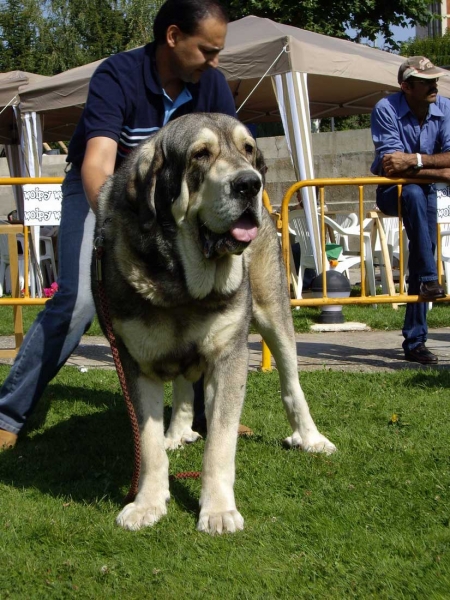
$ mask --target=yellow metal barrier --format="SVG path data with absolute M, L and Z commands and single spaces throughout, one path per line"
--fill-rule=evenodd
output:
M 290 250 L 289 229 L 289 203 L 294 193 L 306 186 L 313 186 L 319 189 L 320 226 L 321 236 L 323 288 L 323 298 L 291 299 L 291 306 L 312 306 L 356 304 L 369 304 L 419 302 L 419 295 L 407 295 L 403 287 L 404 262 L 402 245 L 400 243 L 400 294 L 387 294 L 372 296 L 367 296 L 365 290 L 364 247 L 363 240 L 364 202 L 364 185 L 398 185 L 399 205 L 399 231 L 401 231 L 402 223 L 400 201 L 402 184 L 417 183 L 417 179 L 393 179 L 378 177 L 366 177 L 364 178 L 327 178 L 299 181 L 292 185 L 287 191 L 282 201 L 281 214 L 282 248 L 288 282 L 290 286 L 290 269 L 289 254 Z M 360 253 L 361 257 L 361 296 L 356 297 L 328 298 L 326 282 L 325 223 L 324 219 L 325 213 L 325 198 L 324 187 L 345 186 L 358 186 L 359 190 Z M 441 281 L 442 273 L 442 266 L 438 265 L 439 280 Z M 446 297 L 433 302 L 443 302 L 448 301 L 450 297 Z M 438 242 L 438 261 L 440 256 L 440 246 Z M 420 183 L 428 183 L 425 179 Z
M 289 204 L 292 197 L 297 191 L 305 187 L 312 186 L 318 188 L 319 194 L 320 226 L 321 242 L 323 298 L 291 299 L 291 306 L 314 306 L 356 304 L 393 304 L 419 301 L 419 295 L 407 295 L 403 287 L 405 264 L 404 266 L 403 246 L 400 242 L 399 271 L 399 293 L 391 286 L 388 294 L 367 297 L 365 287 L 364 243 L 363 237 L 364 205 L 364 186 L 371 185 L 398 185 L 399 232 L 402 232 L 401 201 L 402 184 L 417 183 L 417 179 L 395 179 L 376 177 L 366 177 L 364 178 L 327 178 L 299 181 L 292 185 L 286 192 L 282 201 L 281 214 L 277 216 L 277 228 L 281 229 L 283 257 L 285 264 L 288 286 L 290 291 L 290 248 L 289 225 Z M 336 186 L 358 186 L 359 200 L 360 246 L 361 266 L 361 296 L 354 297 L 328 298 L 327 293 L 325 239 L 325 187 L 334 187 Z M 387 252 L 386 240 L 384 235 L 384 231 L 377 217 L 376 210 L 368 212 L 376 225 L 382 247 L 382 251 Z M 263 340 L 262 345 L 262 362 L 261 367 L 263 371 L 271 371 L 271 353 Z M 440 230 L 438 226 L 437 259 L 438 263 L 438 278 L 441 283 L 442 277 Z M 448 296 L 433 302 L 444 302 L 450 300 Z M 434 183 L 434 181 L 421 180 L 421 183 Z
M 283 256 L 285 263 L 288 285 L 290 281 L 289 246 L 289 203 L 294 193 L 304 187 L 314 186 L 319 189 L 321 243 L 322 247 L 323 298 L 291 299 L 291 306 L 318 306 L 336 304 L 368 304 L 410 302 L 417 302 L 420 297 L 405 295 L 403 288 L 403 276 L 404 270 L 402 245 L 400 243 L 400 294 L 367 296 L 365 292 L 365 275 L 363 233 L 364 209 L 363 205 L 364 197 L 363 189 L 365 185 L 388 185 L 397 184 L 399 191 L 399 231 L 401 231 L 401 218 L 400 203 L 401 185 L 409 183 L 417 183 L 417 180 L 379 178 L 375 176 L 365 178 L 340 178 L 307 180 L 295 183 L 287 191 L 282 202 L 281 215 L 277 215 L 277 227 L 281 229 Z M 326 286 L 325 224 L 324 219 L 325 209 L 325 186 L 358 186 L 359 190 L 360 250 L 361 258 L 361 278 L 362 292 L 360 297 L 328 298 Z M 22 305 L 44 305 L 48 298 L 30 298 L 28 282 L 29 264 L 29 230 L 26 225 L 0 225 L 0 233 L 7 233 L 9 238 L 12 298 L 0 297 L 0 305 L 9 305 L 13 307 L 14 315 L 14 330 L 16 341 L 16 348 L 0 350 L 0 356 L 15 356 L 23 338 Z M 9 178 L 0 178 L 0 185 L 20 185 L 37 183 L 44 184 L 61 184 L 64 178 L 58 177 L 30 178 L 26 177 L 11 177 Z M 24 296 L 20 297 L 18 278 L 18 261 L 15 237 L 19 233 L 24 235 L 24 271 L 25 285 Z M 271 357 L 267 346 L 263 342 L 262 370 L 271 370 Z M 438 229 L 438 266 L 439 282 L 442 276 L 440 235 Z M 274 214 L 266 191 L 263 192 L 263 202 L 269 213 Z M 448 297 L 437 301 L 446 301 Z
M 22 234 L 24 238 L 24 277 L 25 283 L 24 296 L 20 298 L 20 289 L 18 294 L 12 294 L 13 297 L 10 298 L 0 297 L 0 305 L 9 305 L 13 306 L 28 305 L 44 305 L 48 298 L 29 298 L 29 291 L 28 279 L 29 269 L 29 228 L 24 225 L 15 225 L 5 224 L 1 226 L 0 233 L 5 234 Z M 39 184 L 59 184 L 63 182 L 63 177 L 43 177 L 39 178 L 23 177 L 10 177 L 8 178 L 0 178 L 0 186 L 12 185 Z M 10 264 L 11 278 L 11 285 L 13 285 L 13 277 L 18 279 L 18 267 L 14 269 Z
M 29 228 L 21 224 L 0 224 L 0 234 L 6 234 L 8 237 L 8 243 L 10 262 L 11 298 L 7 297 L 0 297 L 0 305 L 8 305 L 13 307 L 13 313 L 15 344 L 14 348 L 6 348 L 0 349 L 0 358 L 14 358 L 18 351 L 23 340 L 24 333 L 23 326 L 22 306 L 29 305 L 44 305 L 48 298 L 30 298 L 28 278 L 29 274 Z M 61 184 L 64 178 L 58 177 L 35 178 L 15 177 L 9 178 L 0 178 L 0 185 L 16 185 L 33 184 L 37 183 L 42 184 Z M 17 235 L 23 235 L 24 243 L 24 294 L 22 298 L 19 283 L 18 254 L 17 247 Z

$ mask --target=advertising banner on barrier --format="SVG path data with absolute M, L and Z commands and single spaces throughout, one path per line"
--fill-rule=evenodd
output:
M 27 184 L 23 185 L 24 205 L 24 224 L 30 226 L 59 226 L 61 217 L 61 207 L 62 197 L 61 184 Z
M 437 223 L 450 223 L 450 185 L 443 183 L 436 183 L 437 193 Z

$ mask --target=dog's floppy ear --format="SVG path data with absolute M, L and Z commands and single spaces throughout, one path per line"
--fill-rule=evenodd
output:
M 156 136 L 140 146 L 138 146 L 128 160 L 126 194 L 126 198 L 129 206 L 139 214 L 139 218 L 141 225 L 154 220 L 155 216 L 155 191 L 157 179 L 164 162 L 161 145 Z
M 261 174 L 262 178 L 263 188 L 265 185 L 265 175 L 268 169 L 265 162 L 264 157 L 260 149 L 256 147 L 255 169 Z
M 158 222 L 163 223 L 167 232 L 174 224 L 173 205 L 180 197 L 183 189 L 187 195 L 188 194 L 186 182 L 186 153 L 182 151 L 172 143 L 169 146 L 166 142 L 164 149 L 164 163 L 161 168 L 155 186 L 154 198 L 156 211 Z

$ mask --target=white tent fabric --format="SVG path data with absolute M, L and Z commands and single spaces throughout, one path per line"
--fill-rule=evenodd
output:
M 21 143 L 25 164 L 25 171 L 29 177 L 41 177 L 42 169 L 42 145 L 43 143 L 41 119 L 36 112 L 21 113 Z
M 308 96 L 307 77 L 306 73 L 289 72 L 281 75 L 275 75 L 274 80 L 278 104 L 288 146 L 297 178 L 299 180 L 314 179 L 314 172 Z M 315 189 L 311 187 L 302 188 L 302 199 L 308 226 L 312 239 L 316 269 L 319 274 L 322 270 L 322 263 L 320 237 Z
M 34 113 L 27 113 L 22 116 L 17 106 L 13 106 L 14 113 L 20 144 L 11 144 L 5 145 L 8 164 L 11 176 L 20 177 L 40 177 L 42 173 L 42 138 L 41 119 Z M 34 274 L 36 270 L 39 274 L 40 242 L 40 226 L 30 227 L 33 249 L 32 253 L 34 257 L 35 269 L 30 270 L 31 282 L 31 295 L 42 295 L 41 276 L 34 281 Z M 22 186 L 12 186 L 19 218 L 24 221 L 24 206 Z
M 16 123 L 14 116 L 14 107 L 19 104 L 19 86 L 29 84 L 36 84 L 49 78 L 48 77 L 16 70 L 4 73 L 0 73 L 0 144 L 7 144 L 18 143 L 18 137 Z
M 51 78 L 48 77 L 16 70 L 6 73 L 0 73 L 0 142 L 4 144 L 10 175 L 14 177 L 28 176 L 37 177 L 41 175 L 42 148 L 42 134 L 40 118 L 34 112 L 22 116 L 18 106 L 20 101 L 19 90 L 20 85 L 36 85 Z M 22 221 L 24 216 L 23 207 L 23 194 L 22 187 L 15 185 L 12 189 L 19 217 Z M 36 264 L 39 265 L 39 228 L 32 228 L 31 233 L 37 258 Z M 35 288 L 34 281 L 30 281 L 32 293 Z M 40 293 L 40 285 L 38 281 L 38 288 Z

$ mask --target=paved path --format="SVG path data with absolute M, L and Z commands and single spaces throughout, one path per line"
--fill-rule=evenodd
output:
M 411 369 L 424 368 L 420 365 L 405 361 L 401 345 L 403 339 L 399 331 L 372 331 L 339 331 L 315 333 L 297 334 L 297 352 L 299 369 L 308 371 L 320 369 L 341 370 L 353 372 L 373 372 L 392 371 L 405 368 Z M 114 365 L 109 345 L 105 337 L 84 336 L 79 346 L 66 364 L 81 368 L 112 369 Z M 450 368 L 450 327 L 429 330 L 427 347 L 439 356 L 439 364 L 436 368 Z M 249 370 L 257 370 L 261 362 L 261 344 L 259 335 L 249 335 L 250 362 Z M 12 338 L 0 337 L 0 347 L 12 346 Z M 1 363 L 11 364 L 12 361 L 4 359 Z

